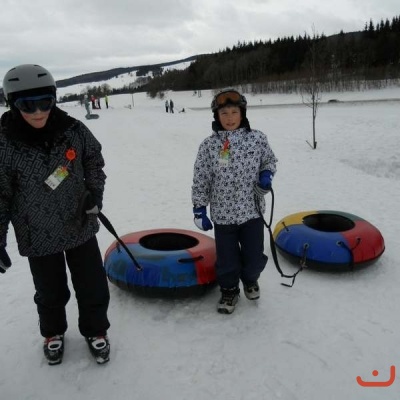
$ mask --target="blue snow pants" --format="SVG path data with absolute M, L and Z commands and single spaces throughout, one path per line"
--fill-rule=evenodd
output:
M 264 253 L 264 227 L 262 218 L 256 218 L 239 225 L 228 225 L 214 224 L 215 232 L 215 239 L 217 256 L 216 269 L 217 281 L 221 288 L 232 288 L 238 286 L 240 280 L 246 284 L 254 283 L 258 280 L 261 273 L 266 265 L 268 258 Z

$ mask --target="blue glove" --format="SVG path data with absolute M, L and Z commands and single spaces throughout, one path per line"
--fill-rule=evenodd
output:
M 272 172 L 268 170 L 263 170 L 265 171 L 260 172 L 259 177 L 259 185 L 262 189 L 269 190 L 271 189 L 272 185 L 273 174 Z
M 205 231 L 213 229 L 213 226 L 210 220 L 207 215 L 207 211 L 205 206 L 201 206 L 203 207 L 194 208 L 196 207 L 193 208 L 194 218 L 194 222 L 197 227 L 202 230 Z
M 10 259 L 5 249 L 5 247 L 0 247 L 0 273 L 5 273 L 7 270 L 12 264 Z
M 260 172 L 259 177 L 259 182 L 254 186 L 254 190 L 257 195 L 262 196 L 266 195 L 271 189 L 272 188 L 272 184 L 273 174 L 270 170 L 264 170 Z

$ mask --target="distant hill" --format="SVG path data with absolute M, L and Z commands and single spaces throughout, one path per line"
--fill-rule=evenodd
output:
M 169 62 L 157 64 L 150 65 L 146 65 L 127 67 L 116 68 L 104 71 L 96 72 L 89 73 L 65 79 L 59 80 L 56 83 L 58 88 L 66 87 L 77 84 L 81 84 L 90 83 L 108 80 L 119 75 L 129 73 L 135 71 L 151 71 L 181 63 L 194 61 L 201 55 L 196 55 L 187 58 Z

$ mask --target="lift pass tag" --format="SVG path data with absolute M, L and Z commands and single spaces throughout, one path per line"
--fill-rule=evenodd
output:
M 220 149 L 219 158 L 219 164 L 221 165 L 225 165 L 229 163 L 230 153 L 230 144 L 228 139 L 226 139 L 221 150 Z
M 219 164 L 222 165 L 227 165 L 229 162 L 229 150 L 226 151 L 222 150 L 221 149 L 219 156 Z
M 55 190 L 59 185 L 69 174 L 67 168 L 64 166 L 59 166 L 45 181 L 46 184 L 53 190 Z

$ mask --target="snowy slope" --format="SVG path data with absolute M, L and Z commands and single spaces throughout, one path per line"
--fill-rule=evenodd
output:
M 106 84 L 111 88 L 119 89 L 125 86 L 132 84 L 136 87 L 137 75 L 137 71 L 132 71 L 132 72 L 119 75 L 110 79 L 96 82 L 81 84 L 72 85 L 65 87 L 59 88 L 57 93 L 59 98 L 68 94 L 77 94 L 86 93 L 88 86 L 92 87 L 96 86 L 97 87 Z M 188 68 L 192 62 L 180 62 L 182 63 L 174 64 L 169 66 L 161 67 L 164 73 L 171 70 L 182 70 Z M 153 76 L 152 71 L 145 76 Z
M 199 298 L 184 300 L 147 299 L 123 291 L 110 283 L 111 295 L 110 307 L 112 358 L 108 365 L 96 366 L 77 330 L 77 306 L 73 298 L 68 305 L 69 329 L 67 333 L 65 358 L 62 365 L 50 368 L 43 360 L 35 306 L 32 299 L 34 292 L 27 260 L 19 256 L 11 229 L 8 248 L 14 266 L 0 278 L 1 303 L 0 308 L 1 399 L 58 400 L 82 399 L 91 400 L 115 399 L 168 400 L 253 400 L 268 399 L 297 400 L 394 400 L 400 398 L 400 380 L 385 388 L 361 388 L 356 381 L 358 374 L 366 381 L 389 380 L 389 366 L 394 365 L 400 369 L 399 342 L 400 325 L 397 302 L 400 280 L 399 260 L 400 252 L 398 201 L 400 197 L 399 101 L 329 104 L 321 106 L 317 119 L 318 149 L 314 151 L 304 142 L 311 139 L 311 112 L 307 107 L 284 105 L 302 102 L 297 96 L 249 96 L 249 104 L 282 104 L 278 107 L 249 107 L 248 116 L 252 126 L 265 132 L 279 160 L 274 186 L 276 199 L 274 223 L 286 215 L 303 210 L 334 209 L 354 213 L 368 220 L 380 229 L 386 241 L 386 251 L 377 262 L 365 269 L 337 274 L 305 270 L 299 276 L 293 289 L 284 287 L 271 259 L 260 280 L 262 296 L 258 303 L 250 302 L 242 296 L 234 315 L 220 315 L 214 310 L 219 294 L 217 289 Z M 131 95 L 110 96 L 111 109 L 98 110 L 101 119 L 85 122 L 103 145 L 107 177 L 104 211 L 120 235 L 139 230 L 157 228 L 177 228 L 193 230 L 190 195 L 193 162 L 200 142 L 210 133 L 211 113 L 208 109 L 212 93 L 204 91 L 200 99 L 190 92 L 168 93 L 166 97 L 174 100 L 177 110 L 186 107 L 186 113 L 165 114 L 162 100 L 151 100 L 144 94 L 134 94 L 134 108 L 126 108 L 132 101 Z M 383 91 L 326 95 L 341 100 L 400 98 L 400 88 Z M 103 227 L 97 237 L 104 253 L 114 239 Z M 84 109 L 74 104 L 62 106 L 73 116 L 84 120 Z M 287 272 L 295 271 L 296 267 L 280 257 L 280 265 Z M 266 253 L 271 255 L 266 235 Z M 371 376 L 374 369 L 379 371 L 379 377 Z

